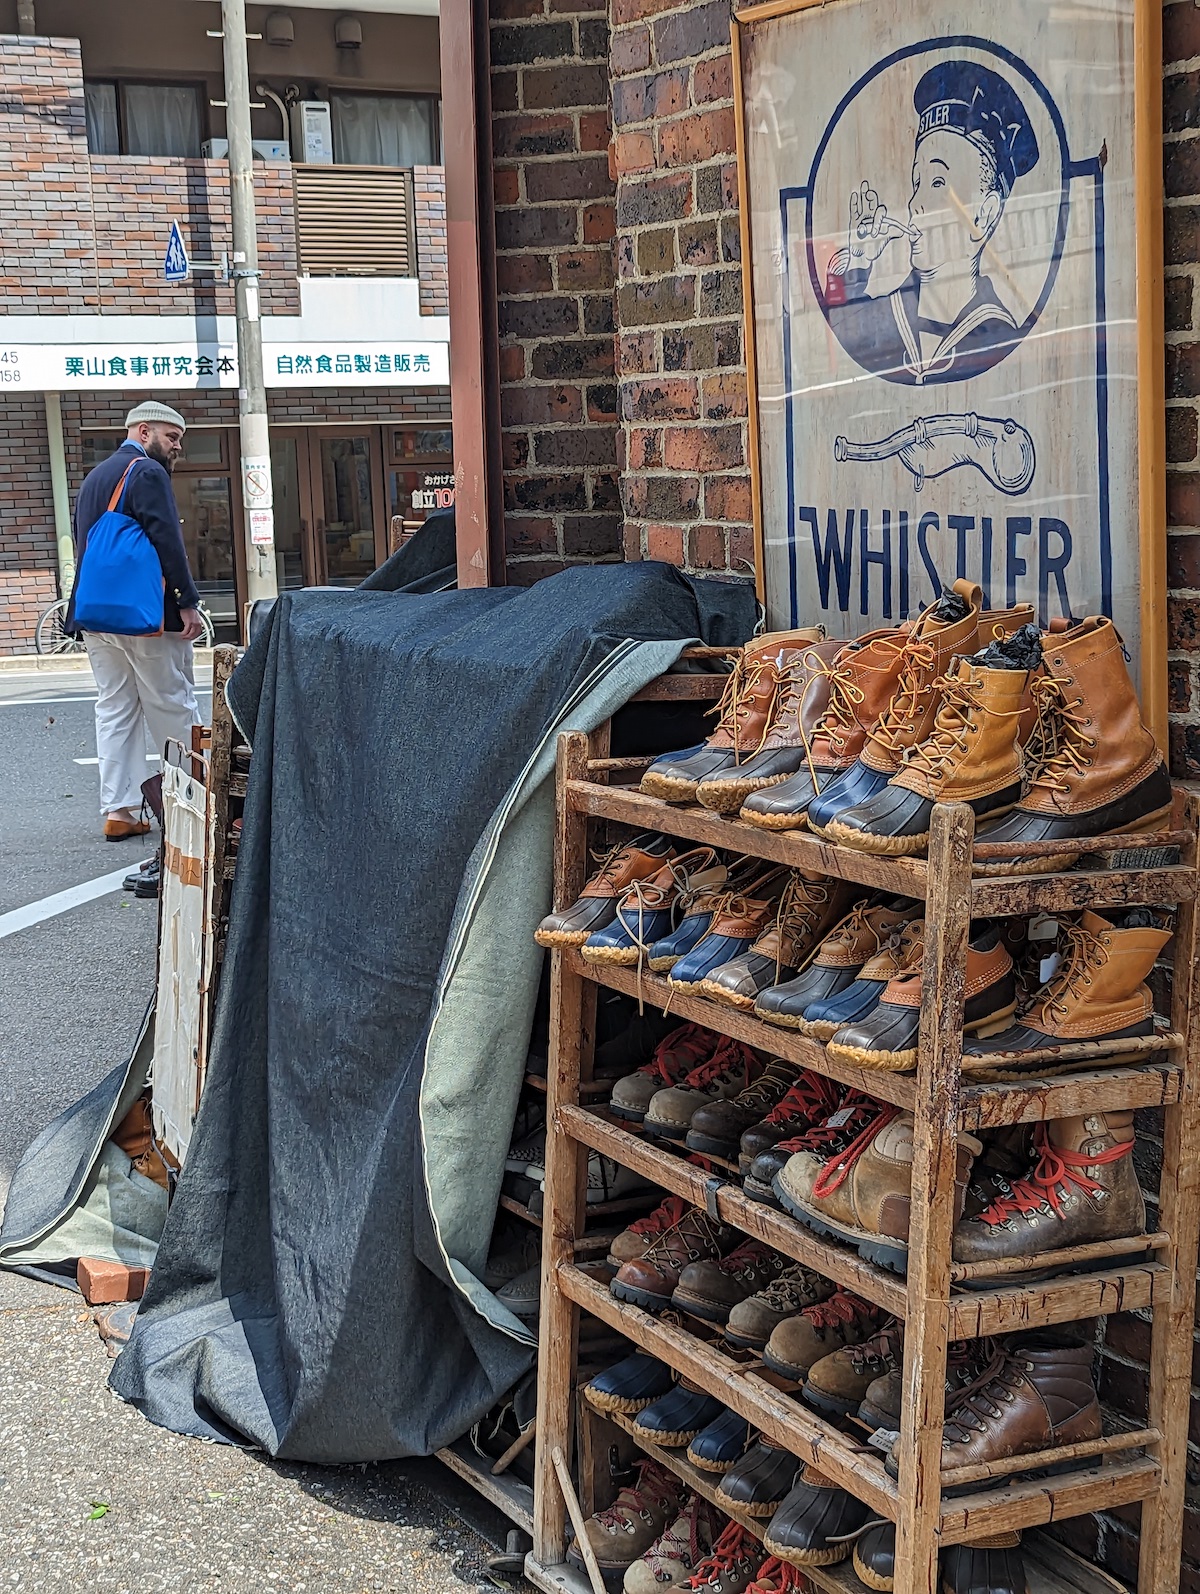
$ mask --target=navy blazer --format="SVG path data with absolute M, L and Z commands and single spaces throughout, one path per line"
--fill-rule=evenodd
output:
M 179 610 L 198 607 L 200 597 L 191 575 L 169 473 L 161 463 L 148 457 L 137 443 L 127 440 L 107 459 L 90 471 L 81 486 L 76 503 L 73 531 L 77 572 L 86 554 L 88 531 L 108 508 L 110 498 L 131 460 L 138 461 L 127 483 L 120 508 L 139 523 L 157 553 L 165 577 L 164 610 L 164 631 L 177 633 L 184 629 Z M 73 592 L 63 629 L 75 633 Z

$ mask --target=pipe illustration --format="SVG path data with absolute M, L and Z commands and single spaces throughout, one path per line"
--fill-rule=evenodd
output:
M 837 462 L 878 462 L 897 456 L 915 478 L 918 492 L 925 482 L 961 466 L 972 465 L 1002 491 L 1011 495 L 1024 493 L 1033 481 L 1037 457 L 1030 433 L 1014 420 L 984 417 L 972 413 L 935 415 L 918 419 L 879 442 L 853 442 L 844 436 L 835 438 L 834 452 Z

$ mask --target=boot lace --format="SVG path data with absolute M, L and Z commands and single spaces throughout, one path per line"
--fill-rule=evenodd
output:
M 777 1104 L 766 1116 L 763 1122 L 773 1126 L 797 1117 L 803 1117 L 810 1120 L 833 1113 L 837 1109 L 838 1091 L 834 1082 L 811 1071 L 805 1071 L 787 1091 Z
M 1039 1157 L 1028 1177 L 1011 1181 L 1007 1193 L 1002 1194 L 981 1214 L 978 1220 L 993 1227 L 1004 1223 L 1017 1214 L 1027 1217 L 1051 1211 L 1058 1217 L 1063 1217 L 1063 1198 L 1068 1192 L 1066 1187 L 1073 1186 L 1095 1196 L 1104 1187 L 1084 1172 L 1086 1168 L 1110 1164 L 1132 1154 L 1133 1142 L 1120 1143 L 1103 1151 L 1092 1153 L 1077 1152 L 1052 1144 L 1046 1123 L 1038 1123 L 1034 1136 L 1034 1147 Z
M 711 1048 L 714 1034 L 696 1023 L 687 1023 L 674 1030 L 661 1041 L 648 1062 L 640 1066 L 637 1072 L 662 1080 L 666 1087 L 674 1086 L 680 1074 L 690 1071 L 688 1065 L 693 1068 Z M 689 1053 L 684 1067 L 671 1070 L 667 1065 L 666 1059 L 673 1052 Z
M 976 714 L 982 713 L 997 719 L 1017 719 L 1022 710 L 1003 710 L 991 708 L 982 701 L 983 680 L 955 674 L 941 677 L 937 683 L 941 698 L 932 733 L 925 741 L 911 748 L 905 756 L 905 767 L 917 769 L 936 785 L 944 782 L 967 752 L 968 737 L 979 732 Z
M 709 1059 L 701 1063 L 688 1074 L 683 1082 L 684 1088 L 696 1088 L 701 1089 L 738 1071 L 743 1072 L 745 1085 L 752 1083 L 751 1070 L 756 1062 L 755 1054 L 747 1045 L 726 1038 Z
M 815 933 L 829 898 L 829 885 L 808 881 L 800 875 L 794 875 L 784 890 L 774 926 L 776 945 L 776 984 L 785 966 L 792 966 L 783 953 L 802 943 L 805 936 Z M 808 965 L 819 948 L 815 943 L 797 971 Z
M 1087 1001 L 1083 990 L 1093 984 L 1092 975 L 1107 963 L 1109 955 L 1099 937 L 1081 925 L 1070 925 L 1066 927 L 1067 948 L 1062 966 L 1045 988 L 1043 995 L 1035 1001 L 1029 1017 L 1035 1028 L 1052 1028 L 1055 1021 L 1068 1015 L 1073 1007 Z
M 798 1568 L 775 1557 L 766 1560 L 760 1568 L 753 1583 L 747 1589 L 746 1594 L 806 1594 L 811 1585 Z
M 711 1548 L 718 1517 L 714 1507 L 700 1496 L 693 1496 L 686 1511 L 659 1539 L 643 1558 L 659 1582 L 670 1582 L 670 1574 L 659 1563 L 670 1560 L 682 1561 L 690 1570 L 697 1567 Z
M 724 1575 L 732 1572 L 739 1563 L 748 1559 L 757 1550 L 757 1542 L 744 1527 L 735 1522 L 730 1522 L 723 1531 L 714 1546 L 711 1555 L 699 1565 L 691 1577 L 681 1585 L 684 1590 L 698 1590 L 715 1583 Z
M 857 1375 L 869 1370 L 882 1369 L 889 1372 L 899 1361 L 903 1352 L 903 1340 L 902 1329 L 894 1320 L 890 1320 L 879 1332 L 860 1344 L 850 1348 L 849 1354 L 852 1367 Z
M 623 865 L 635 854 L 645 849 L 638 842 L 619 842 L 606 852 L 592 851 L 591 856 L 600 866 L 596 873 L 587 884 L 594 886 L 618 886 L 618 875 Z M 669 860 L 665 856 L 661 861 L 665 864 Z
M 770 676 L 771 695 L 763 723 L 764 727 L 755 746 L 746 750 L 751 755 L 761 749 L 774 715 L 774 706 L 778 691 L 778 670 L 774 659 L 759 657 L 747 663 L 744 655 L 737 662 L 728 680 L 721 699 L 710 712 L 717 717 L 716 734 L 724 733 L 732 739 L 735 761 L 740 761 L 743 753 L 742 738 L 746 734 L 745 723 L 760 695 L 760 684 L 764 675 Z
M 1094 725 L 1092 716 L 1083 714 L 1086 704 L 1084 696 L 1068 697 L 1068 687 L 1072 684 L 1048 675 L 1039 679 L 1037 686 L 1039 713 L 1037 730 L 1042 727 L 1043 749 L 1030 788 L 1039 787 L 1050 793 L 1056 802 L 1071 791 L 1071 776 L 1080 774 L 1093 763 L 1092 754 L 1098 744 L 1097 737 L 1089 734 L 1085 727 Z
M 725 1257 L 716 1262 L 718 1270 L 731 1276 L 746 1274 L 752 1275 L 763 1271 L 764 1267 L 773 1270 L 777 1254 L 762 1242 L 750 1240 L 737 1247 Z
M 811 1296 L 815 1288 L 828 1287 L 820 1275 L 800 1264 L 794 1264 L 759 1292 L 757 1298 L 768 1308 L 772 1310 L 793 1306 Z
M 781 1059 L 774 1059 L 760 1079 L 738 1094 L 737 1105 L 741 1108 L 756 1110 L 772 1108 L 776 1099 L 776 1093 L 780 1080 L 779 1072 L 772 1073 L 772 1069 L 779 1070 L 792 1067 Z
M 883 1104 L 861 1092 L 851 1090 L 845 1097 L 839 1109 L 830 1116 L 841 1121 L 833 1123 L 828 1120 L 780 1143 L 774 1149 L 776 1153 L 808 1151 L 827 1157 L 833 1155 L 847 1145 L 866 1127 L 874 1124 L 879 1113 L 885 1109 Z
M 825 1300 L 807 1308 L 801 1313 L 815 1328 L 821 1330 L 873 1320 L 876 1316 L 876 1310 L 866 1302 L 848 1292 L 837 1290 Z
M 661 1233 L 644 1255 L 647 1260 L 671 1260 L 679 1248 L 675 1242 L 682 1242 L 688 1261 L 714 1258 L 721 1233 L 721 1226 L 698 1209 L 685 1210 L 683 1217 Z M 684 1224 L 690 1224 L 688 1231 L 684 1233 Z
M 943 1447 L 969 1442 L 973 1432 L 986 1433 L 990 1422 L 1003 1418 L 1003 1407 L 1011 1405 L 1015 1390 L 1024 1382 L 1023 1371 L 1026 1365 L 1004 1352 L 997 1352 L 976 1377 L 950 1399 L 943 1434 Z
M 900 1109 L 892 1104 L 877 1104 L 877 1113 L 848 1144 L 838 1149 L 826 1164 L 814 1182 L 812 1193 L 815 1198 L 820 1199 L 832 1194 L 844 1183 L 851 1169 L 874 1139 L 884 1128 L 898 1116 Z
M 689 1209 L 683 1198 L 678 1196 L 670 1196 L 649 1214 L 629 1225 L 627 1232 L 634 1234 L 642 1238 L 657 1236 L 676 1226 L 686 1215 Z
M 606 1528 L 631 1532 L 636 1518 L 647 1516 L 654 1507 L 670 1510 L 678 1499 L 679 1487 L 672 1475 L 653 1461 L 638 1462 L 636 1482 L 623 1487 L 612 1504 L 596 1514 L 594 1521 Z
M 928 696 L 935 686 L 934 671 L 937 659 L 937 650 L 934 643 L 911 637 L 903 644 L 900 671 L 895 692 L 879 720 L 869 733 L 869 738 L 878 746 L 894 757 L 902 756 L 907 744 L 906 736 L 927 705 Z

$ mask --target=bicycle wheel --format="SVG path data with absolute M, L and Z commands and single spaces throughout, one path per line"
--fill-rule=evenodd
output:
M 65 599 L 60 599 L 46 610 L 39 619 L 35 632 L 35 650 L 40 655 L 57 655 L 78 653 L 85 650 L 82 640 L 69 636 L 62 630 L 69 602 Z
M 202 627 L 202 633 L 197 642 L 198 646 L 211 649 L 214 645 L 215 630 L 211 616 L 206 606 L 201 603 L 200 612 Z

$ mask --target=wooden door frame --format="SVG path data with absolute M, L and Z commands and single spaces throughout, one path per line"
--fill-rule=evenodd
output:
M 308 436 L 308 461 L 309 501 L 312 507 L 312 524 L 313 572 L 316 585 L 328 585 L 325 537 L 325 508 L 321 473 L 320 444 L 323 439 L 334 437 L 367 437 L 370 449 L 370 475 L 372 491 L 372 512 L 376 567 L 387 558 L 387 517 L 384 503 L 386 488 L 382 424 L 372 421 L 357 425 L 312 426 L 301 428 Z
M 314 428 L 297 423 L 289 425 L 271 425 L 271 436 L 294 441 L 296 448 L 297 484 L 301 515 L 301 553 L 303 586 L 314 586 L 322 584 L 319 578 L 323 567 L 322 556 L 323 550 L 318 544 L 315 527 L 316 521 L 311 454 L 311 434 Z

